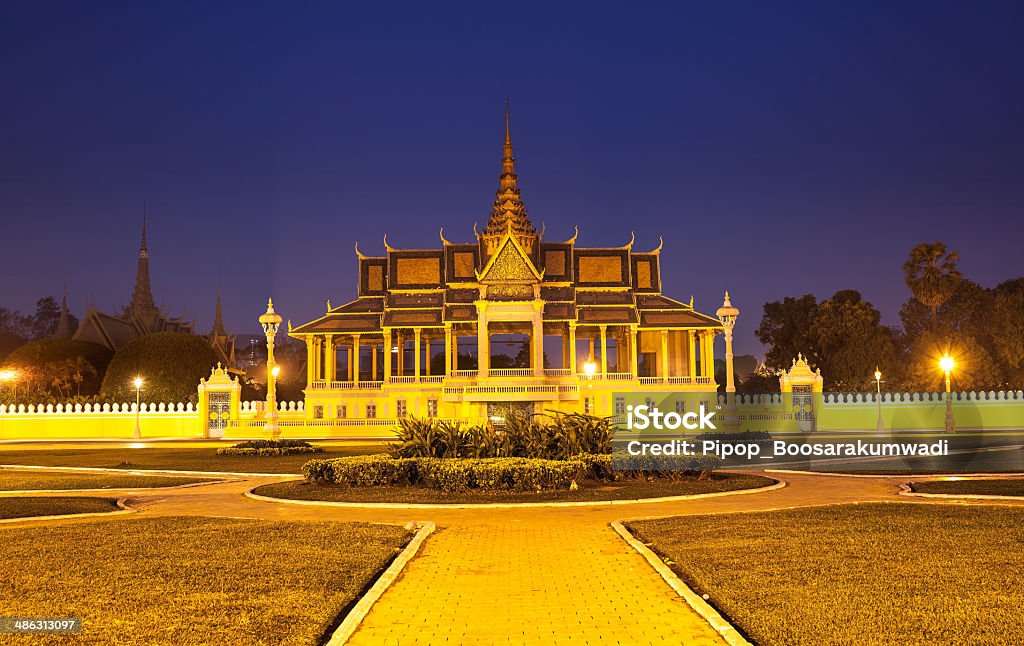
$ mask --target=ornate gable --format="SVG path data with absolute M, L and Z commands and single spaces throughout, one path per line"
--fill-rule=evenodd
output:
M 497 250 L 482 271 L 478 273 L 477 278 L 482 283 L 509 283 L 530 284 L 538 282 L 542 279 L 542 273 L 539 273 L 513 234 L 507 233 Z

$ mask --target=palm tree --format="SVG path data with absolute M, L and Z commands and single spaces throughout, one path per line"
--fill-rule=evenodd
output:
M 930 309 L 932 328 L 936 324 L 938 308 L 952 296 L 963 277 L 955 266 L 959 258 L 955 251 L 948 251 L 944 243 L 936 241 L 931 243 L 922 243 L 913 248 L 908 259 L 903 265 L 906 283 L 915 299 Z

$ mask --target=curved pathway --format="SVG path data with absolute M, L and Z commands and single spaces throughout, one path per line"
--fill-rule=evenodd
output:
M 615 520 L 700 514 L 748 512 L 832 504 L 886 501 L 907 504 L 931 504 L 935 502 L 897 496 L 899 487 L 908 477 L 855 478 L 789 473 L 770 475 L 786 480 L 787 487 L 753 494 L 668 502 L 580 507 L 407 510 L 295 505 L 252 500 L 243 494 L 255 486 L 295 478 L 255 477 L 178 489 L 110 490 L 128 497 L 128 504 L 141 513 L 119 517 L 119 523 L 146 516 L 189 515 L 291 520 L 402 523 L 414 520 L 434 520 L 440 528 L 371 610 L 349 644 L 485 643 L 599 644 L 723 644 L 720 636 L 671 589 L 641 556 L 617 536 L 608 524 Z

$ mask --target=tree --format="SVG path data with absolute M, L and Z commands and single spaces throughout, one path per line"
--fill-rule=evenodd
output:
M 96 394 L 100 388 L 100 377 L 107 368 L 113 354 L 104 346 L 90 342 L 64 339 L 43 338 L 26 343 L 12 352 L 7 358 L 5 367 L 19 372 L 19 390 L 27 399 L 40 401 L 54 396 L 65 398 L 71 395 L 70 385 L 74 384 L 76 393 L 88 396 Z
M 817 300 L 811 293 L 798 298 L 786 297 L 780 302 L 772 302 L 764 304 L 764 313 L 759 327 L 755 334 L 758 340 L 769 347 L 765 360 L 768 370 L 787 369 L 794 358 L 801 352 L 815 366 L 821 357 L 820 349 L 811 331 L 814 317 L 817 313 Z
M 873 374 L 877 366 L 893 380 L 900 365 L 897 349 L 897 334 L 881 324 L 881 313 L 854 290 L 843 290 L 820 304 L 811 326 L 811 333 L 819 347 L 822 355 L 819 366 L 827 379 L 826 383 L 829 390 L 838 391 L 863 391 L 873 387 Z
M 32 337 L 32 331 L 31 318 L 23 316 L 20 312 L 3 307 L 0 307 L 0 332 L 5 332 L 23 339 L 27 339 Z
M 930 243 L 921 243 L 912 249 L 908 259 L 903 266 L 906 283 L 914 297 L 930 311 L 932 324 L 936 324 L 938 308 L 951 297 L 962 277 L 956 266 L 959 257 L 956 252 L 948 251 L 944 243 L 937 241 Z
M 197 387 L 200 379 L 209 377 L 211 369 L 217 364 L 217 355 L 202 337 L 183 333 L 161 332 L 136 339 L 121 347 L 114 356 L 103 380 L 102 391 L 104 395 L 123 401 L 134 401 L 136 392 L 132 382 L 139 375 L 144 381 L 144 396 L 147 401 L 176 403 L 197 400 Z
M 991 336 L 994 358 L 1002 364 L 1004 374 L 1011 388 L 1020 389 L 1024 386 L 1024 278 L 1019 278 L 999 284 L 993 291 L 991 305 L 992 309 L 988 329 Z
M 32 323 L 33 337 L 37 339 L 51 336 L 55 331 L 59 322 L 61 309 L 56 300 L 51 296 L 38 299 L 36 305 L 36 312 L 32 319 Z

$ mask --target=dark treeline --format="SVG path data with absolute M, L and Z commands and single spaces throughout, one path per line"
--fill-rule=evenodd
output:
M 750 392 L 777 390 L 777 371 L 788 369 L 799 351 L 824 375 L 827 391 L 874 391 L 876 365 L 883 374 L 883 390 L 933 391 L 943 389 L 943 375 L 938 366 L 938 359 L 947 353 L 957 361 L 952 387 L 957 390 L 1014 390 L 1024 388 L 1024 278 L 1010 279 L 990 289 L 963 277 L 957 268 L 958 255 L 939 241 L 915 246 L 902 268 L 911 296 L 900 309 L 901 328 L 882 326 L 880 312 L 856 290 L 842 290 L 822 301 L 810 294 L 767 303 L 756 337 L 768 347 L 764 368 L 744 381 L 739 388 Z

